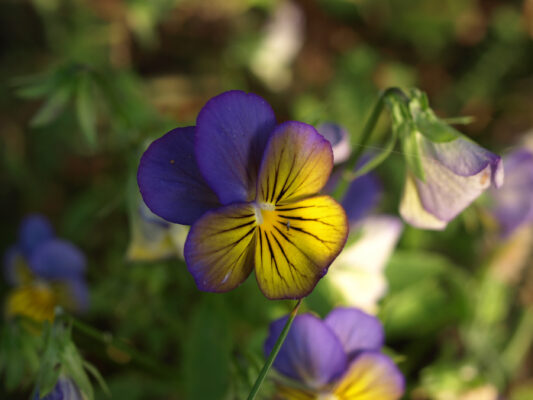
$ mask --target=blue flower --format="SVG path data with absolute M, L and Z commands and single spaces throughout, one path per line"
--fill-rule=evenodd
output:
M 81 310 L 87 307 L 88 299 L 88 292 L 84 277 L 86 261 L 82 252 L 70 242 L 57 238 L 49 221 L 43 215 L 29 215 L 20 224 L 17 243 L 8 249 L 4 257 L 4 272 L 7 280 L 14 288 L 9 295 L 7 301 L 7 314 L 11 316 L 22 315 L 38 321 L 53 320 L 54 316 L 54 308 L 58 305 L 74 310 Z
M 85 400 L 75 383 L 71 379 L 64 377 L 60 377 L 58 381 L 52 391 L 44 397 L 40 397 L 38 391 L 34 394 L 33 400 Z
M 226 292 L 238 286 L 254 271 L 260 289 L 270 299 L 300 298 L 310 293 L 344 245 L 348 231 L 346 215 L 341 206 L 330 197 L 318 194 L 327 182 L 333 166 L 332 146 L 312 126 L 299 122 L 291 121 L 278 125 L 271 107 L 259 96 L 238 91 L 231 91 L 212 98 L 199 113 L 195 127 L 177 128 L 151 144 L 141 159 L 138 172 L 138 182 L 143 199 L 151 211 L 170 222 L 192 225 L 185 246 L 185 261 L 200 290 L 215 292 Z
M 380 352 L 384 339 L 384 331 L 378 319 L 355 308 L 336 308 L 323 321 L 311 314 L 303 314 L 296 316 L 286 339 L 273 365 L 276 370 L 286 378 L 278 383 L 278 395 L 280 399 L 293 400 L 319 399 L 354 400 L 378 399 L 383 400 L 398 400 L 404 392 L 404 378 L 390 358 Z M 271 324 L 269 335 L 265 343 L 265 354 L 269 354 L 286 322 L 286 316 Z
M 533 223 L 533 152 L 525 148 L 521 148 L 504 157 L 504 163 L 506 171 L 506 178 L 505 183 L 500 189 L 491 191 L 493 201 L 492 210 L 499 223 L 504 236 L 508 236 L 521 226 Z

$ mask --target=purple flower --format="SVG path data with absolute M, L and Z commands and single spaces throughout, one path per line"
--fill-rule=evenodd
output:
M 83 400 L 84 398 L 75 383 L 71 379 L 64 377 L 60 377 L 58 381 L 52 391 L 44 397 L 40 397 L 38 390 L 32 400 Z
M 406 222 L 418 228 L 441 230 L 484 191 L 490 186 L 497 187 L 503 185 L 503 169 L 501 158 L 478 145 L 436 117 L 430 108 L 424 94 L 413 90 L 409 106 L 412 120 L 396 122 L 396 126 L 401 127 L 400 131 L 408 167 L 402 200 L 400 206 L 400 214 Z
M 290 380 L 277 386 L 282 399 L 306 399 L 329 398 L 341 400 L 373 399 L 388 400 L 400 399 L 404 391 L 404 378 L 390 358 L 380 352 L 384 339 L 383 329 L 378 319 L 355 308 L 336 308 L 323 321 L 311 314 L 302 314 L 296 317 L 285 341 L 273 365 L 278 372 Z M 286 316 L 271 324 L 269 335 L 265 343 L 265 354 L 269 354 L 286 321 Z
M 259 96 L 231 90 L 209 100 L 198 115 L 196 127 L 177 128 L 152 143 L 142 157 L 138 172 L 139 187 L 144 200 L 151 211 L 170 222 L 192 225 L 185 246 L 185 259 L 198 287 L 203 291 L 222 292 L 232 290 L 244 281 L 253 270 L 261 290 L 269 299 L 301 298 L 311 291 L 343 247 L 347 234 L 346 212 L 331 197 L 316 195 L 327 182 L 333 163 L 331 145 L 310 125 L 292 121 L 277 125 L 273 111 L 266 101 Z
M 54 309 L 58 304 L 75 310 L 80 310 L 86 308 L 88 301 L 88 292 L 84 278 L 86 262 L 85 257 L 79 249 L 70 242 L 56 238 L 50 223 L 43 215 L 29 215 L 21 222 L 18 237 L 18 242 L 8 249 L 4 257 L 4 271 L 7 281 L 15 287 L 10 294 L 7 301 L 7 315 L 22 315 L 40 321 L 54 319 Z
M 519 149 L 504 157 L 504 163 L 506 171 L 506 178 L 505 183 L 500 189 L 491 191 L 494 202 L 492 207 L 493 212 L 500 224 L 503 236 L 508 236 L 521 226 L 533 222 L 533 152 L 527 149 Z

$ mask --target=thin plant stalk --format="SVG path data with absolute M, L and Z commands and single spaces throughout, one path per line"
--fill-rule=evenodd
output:
M 253 400 L 256 396 L 277 355 L 286 338 L 291 326 L 293 321 L 297 314 L 302 300 L 300 298 L 291 312 L 283 329 L 280 334 L 265 363 L 262 369 L 251 390 L 247 400 Z

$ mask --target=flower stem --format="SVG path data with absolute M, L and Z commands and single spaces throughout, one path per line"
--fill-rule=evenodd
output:
M 284 327 L 277 340 L 256 381 L 247 399 L 248 400 L 254 400 L 263 382 L 275 359 L 279 351 L 285 340 L 293 321 L 297 314 L 302 301 L 303 300 L 299 299 L 290 314 Z
M 169 376 L 175 376 L 171 373 L 170 369 L 161 365 L 155 360 L 138 351 L 125 343 L 122 340 L 116 339 L 109 333 L 103 332 L 77 319 L 70 315 L 67 315 L 69 321 L 76 330 L 86 335 L 87 336 L 99 341 L 108 346 L 111 346 L 125 353 L 138 364 L 147 369 L 152 371 L 158 375 Z
M 341 176 L 340 180 L 333 193 L 333 197 L 341 202 L 351 182 L 362 174 L 353 171 L 365 150 L 385 105 L 387 100 L 391 98 L 395 98 L 400 101 L 407 102 L 408 98 L 399 88 L 391 87 L 381 93 L 365 125 L 360 142 L 352 153 L 350 157 L 345 163 L 344 173 Z M 379 155 L 375 158 L 377 162 L 373 162 L 371 168 L 367 168 L 364 173 L 378 166 L 386 157 L 380 157 Z M 390 146 L 395 144 L 395 139 Z M 370 164 L 372 160 L 367 163 Z M 393 149 L 391 147 L 389 151 Z

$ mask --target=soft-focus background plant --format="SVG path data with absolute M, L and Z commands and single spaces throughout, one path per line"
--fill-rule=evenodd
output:
M 47 339 L 2 320 L 0 398 L 27 399 L 49 363 L 59 342 L 100 371 L 114 399 L 223 399 L 244 398 L 263 363 L 262 347 L 270 322 L 289 311 L 289 302 L 267 301 L 251 279 L 233 292 L 220 295 L 198 292 L 179 253 L 187 231 L 166 225 L 142 206 L 134 180 L 139 158 L 149 142 L 176 126 L 193 125 L 198 111 L 210 97 L 230 88 L 254 91 L 270 102 L 281 120 L 294 119 L 317 125 L 330 120 L 345 127 L 354 147 L 380 91 L 390 86 L 417 87 L 426 92 L 435 110 L 443 118 L 471 116 L 472 123 L 455 126 L 489 150 L 504 155 L 532 143 L 533 111 L 533 0 L 278 0 L 5 0 L 0 3 L 0 251 L 16 241 L 17 226 L 24 216 L 35 211 L 50 217 L 60 236 L 74 243 L 87 254 L 90 307 L 70 333 L 44 333 Z M 533 398 L 532 340 L 533 336 L 533 228 L 527 218 L 512 232 L 503 232 L 490 210 L 495 197 L 489 193 L 456 218 L 443 232 L 426 232 L 406 225 L 385 270 L 387 285 L 367 295 L 374 302 L 386 292 L 380 303 L 365 307 L 379 316 L 386 329 L 388 350 L 406 376 L 409 399 L 524 400 Z M 372 214 L 397 214 L 405 166 L 399 146 L 376 172 L 384 193 Z M 324 316 L 336 305 L 348 302 L 326 275 L 302 307 Z M 384 117 L 369 147 L 377 151 L 391 128 Z M 107 398 L 106 390 L 94 378 L 95 399 Z M 376 251 L 361 251 L 365 268 Z M 384 249 L 395 246 L 377 234 L 364 241 L 385 240 Z M 2 280 L 0 294 L 4 300 L 10 287 Z M 384 260 L 376 260 L 375 273 L 381 276 Z M 368 270 L 352 279 L 367 279 Z M 268 385 L 260 394 L 269 397 Z

